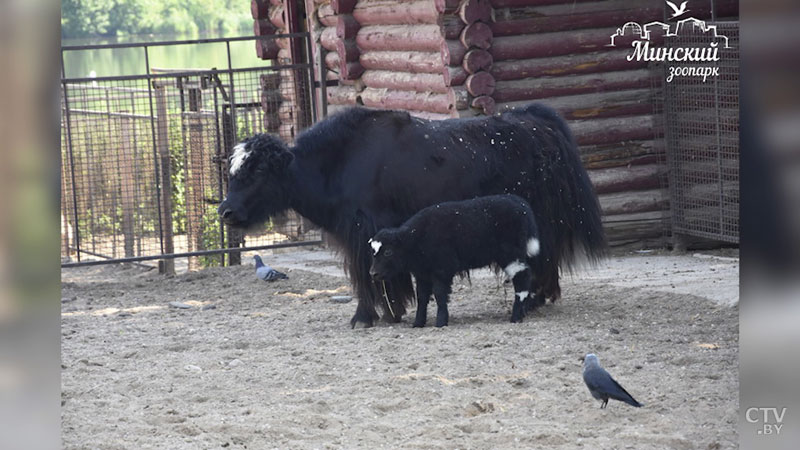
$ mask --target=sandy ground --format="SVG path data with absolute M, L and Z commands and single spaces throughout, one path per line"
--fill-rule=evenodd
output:
M 267 262 L 291 276 L 289 280 L 267 284 L 255 278 L 252 265 L 207 270 L 166 278 L 140 267 L 100 266 L 62 271 L 62 433 L 65 448 L 252 448 L 440 448 L 453 449 L 552 448 L 709 449 L 736 448 L 738 415 L 738 259 L 735 254 L 692 255 L 640 254 L 612 257 L 600 266 L 563 279 L 564 299 L 536 311 L 521 324 L 508 323 L 513 290 L 485 270 L 455 284 L 448 328 L 412 329 L 409 316 L 403 323 L 351 330 L 348 324 L 356 303 L 334 303 L 330 296 L 350 294 L 350 288 L 335 259 L 326 251 L 305 251 L 270 256 Z M 645 407 L 639 409 L 613 401 L 602 411 L 582 382 L 579 357 L 588 352 L 598 353 L 601 362 Z M 180 302 L 189 309 L 174 308 L 169 302 Z M 428 322 L 432 324 L 436 310 L 431 306 Z

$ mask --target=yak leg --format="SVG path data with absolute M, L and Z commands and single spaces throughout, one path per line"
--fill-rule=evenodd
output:
M 433 282 L 433 293 L 436 299 L 437 305 L 437 314 L 436 327 L 440 327 L 447 326 L 449 321 L 449 314 L 447 305 L 448 301 L 448 296 L 451 291 L 450 286 L 452 278 L 446 284 L 438 280 Z
M 373 287 L 366 283 L 363 285 L 355 285 L 358 298 L 358 303 L 356 311 L 350 323 L 353 329 L 357 323 L 363 323 L 365 327 L 372 327 L 375 321 L 379 319 L 379 316 L 376 311 L 374 305 L 374 297 L 376 293 L 371 287 Z
M 413 326 L 416 327 L 424 327 L 427 320 L 427 308 L 430 296 L 432 292 L 432 284 L 430 280 L 426 279 L 421 279 L 417 278 L 417 308 L 416 317 Z

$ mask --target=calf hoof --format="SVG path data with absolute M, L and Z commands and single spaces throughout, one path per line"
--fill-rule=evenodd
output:
M 521 317 L 516 317 L 512 316 L 510 322 L 513 323 L 521 323 L 523 322 L 523 318 Z
M 423 322 L 415 321 L 413 324 L 413 328 L 422 328 L 426 326 L 425 322 Z
M 436 325 L 436 327 L 443 327 L 448 325 L 448 318 L 437 318 Z

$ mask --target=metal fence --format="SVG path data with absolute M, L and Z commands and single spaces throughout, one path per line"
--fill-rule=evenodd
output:
M 261 37 L 62 47 L 61 113 L 62 123 L 62 201 L 61 205 L 62 267 L 124 261 L 154 264 L 157 259 L 162 271 L 173 272 L 176 257 L 187 257 L 188 268 L 240 263 L 241 251 L 320 243 L 320 234 L 292 212 L 244 235 L 223 225 L 215 210 L 226 192 L 228 156 L 236 142 L 256 132 L 278 133 L 287 142 L 316 119 L 313 66 L 308 61 L 298 64 L 237 67 L 232 63 L 230 43 L 240 41 L 280 40 L 298 50 L 295 54 L 311 54 L 309 34 L 303 33 Z M 66 78 L 63 63 L 65 53 L 129 47 L 144 53 L 144 66 L 131 75 Z M 160 69 L 150 66 L 150 49 L 161 46 L 203 45 L 224 43 L 227 53 L 227 68 Z
M 720 57 L 716 63 L 687 61 L 666 64 L 666 77 L 677 67 L 717 69 L 719 73 L 704 80 L 701 75 L 676 76 L 664 84 L 663 102 L 673 236 L 688 235 L 736 243 L 739 239 L 739 22 L 715 22 L 716 34 L 709 28 L 694 27 L 694 32 L 684 32 L 667 40 L 667 47 L 680 48 L 709 48 L 709 43 L 716 43 Z

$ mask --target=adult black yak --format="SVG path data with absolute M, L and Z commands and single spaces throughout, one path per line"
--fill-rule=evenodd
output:
M 598 204 L 569 128 L 558 114 L 543 105 L 533 104 L 498 116 L 432 121 L 415 118 L 404 112 L 350 108 L 321 121 L 299 135 L 292 149 L 274 136 L 258 134 L 237 145 L 230 159 L 229 193 L 218 209 L 225 223 L 244 228 L 262 223 L 274 214 L 292 208 L 322 228 L 339 244 L 359 303 L 350 325 L 360 322 L 370 327 L 378 317 L 374 305 L 381 304 L 387 320 L 399 321 L 413 297 L 413 287 L 408 273 L 378 285 L 368 275 L 372 257 L 368 241 L 379 229 L 399 226 L 416 212 L 435 203 L 511 192 L 531 202 L 542 239 L 550 251 L 542 253 L 543 262 L 550 263 L 550 271 L 532 286 L 540 301 L 544 296 L 556 300 L 560 295 L 559 268 L 568 268 L 580 249 L 591 259 L 602 256 L 605 242 Z
M 515 293 L 511 322 L 521 322 L 525 313 L 524 305 L 532 301 L 529 295 L 533 281 L 544 267 L 537 256 L 543 251 L 533 212 L 526 200 L 514 195 L 504 194 L 473 198 L 469 200 L 444 202 L 422 209 L 397 228 L 383 228 L 369 241 L 374 253 L 371 275 L 379 281 L 407 272 L 413 273 L 417 286 L 417 309 L 414 327 L 425 327 L 427 316 L 427 304 L 432 293 L 437 301 L 436 327 L 448 325 L 449 314 L 447 305 L 453 278 L 472 269 L 493 265 L 498 269 L 502 268 L 513 282 Z

